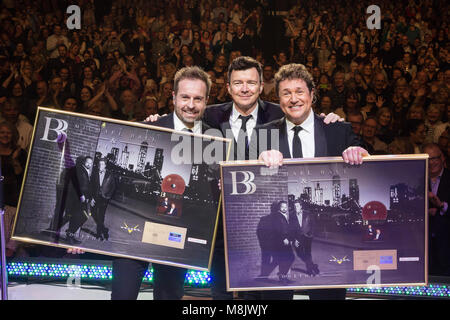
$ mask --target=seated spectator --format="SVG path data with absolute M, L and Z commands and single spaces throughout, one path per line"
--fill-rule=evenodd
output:
M 388 146 L 388 150 L 390 154 L 416 154 L 420 153 L 420 148 L 423 144 L 425 140 L 426 134 L 426 129 L 425 124 L 423 120 L 415 119 L 411 119 L 407 121 L 406 128 L 407 136 L 398 137 Z
M 158 108 L 157 101 L 155 97 L 146 97 L 146 99 L 143 104 L 143 108 L 145 115 L 145 117 L 140 120 L 146 119 L 148 116 L 158 114 Z
M 434 138 L 437 137 L 438 137 L 438 141 L 443 134 L 444 136 L 447 130 L 448 132 L 450 125 L 450 104 L 447 104 L 446 109 L 446 118 L 445 116 L 446 121 L 439 125 L 437 125 L 434 131 Z
M 336 72 L 334 76 L 334 80 L 333 87 L 330 91 L 329 94 L 332 100 L 332 110 L 336 110 L 338 108 L 343 108 L 346 99 L 347 93 L 347 89 L 345 86 L 345 74 L 342 72 Z
M 0 121 L 5 121 L 9 123 L 15 127 L 18 131 L 18 135 L 17 140 L 14 141 L 14 144 L 20 146 L 23 150 L 28 151 L 31 141 L 33 128 L 28 121 L 28 119 L 22 114 L 20 114 L 20 108 L 17 102 L 14 98 L 8 98 L 3 104 L 1 111 L 1 116 Z
M 59 55 L 59 45 L 63 45 L 67 48 L 69 47 L 70 43 L 68 38 L 62 34 L 62 29 L 61 25 L 55 25 L 53 29 L 54 33 L 46 39 L 46 48 L 50 55 L 50 58 L 57 58 Z
M 61 44 L 57 47 L 58 54 L 55 58 L 50 59 L 46 65 L 44 72 L 44 79 L 50 79 L 54 76 L 57 76 L 59 71 L 64 67 L 68 69 L 71 74 L 73 75 L 75 71 L 76 62 L 68 56 L 68 52 L 67 45 Z
M 29 104 L 23 116 L 26 116 L 30 123 L 34 123 L 35 118 L 37 111 L 38 106 L 46 107 L 50 107 L 51 108 L 55 106 L 52 99 L 49 95 L 47 81 L 41 80 L 36 82 L 35 86 L 35 90 L 36 94 L 35 98 L 30 99 Z
M 263 68 L 263 76 L 264 86 L 263 91 L 261 94 L 261 99 L 266 101 L 275 102 L 278 100 L 277 93 L 276 95 L 275 88 L 275 81 L 273 77 L 274 75 L 273 69 L 272 65 L 265 65 Z
M 7 121 L 2 121 L 0 124 L 0 145 L 1 167 L 2 176 L 4 177 L 3 184 L 4 200 L 4 204 L 9 206 L 16 207 L 18 202 L 26 161 L 27 155 L 26 151 L 18 144 L 19 134 L 15 126 Z
M 78 102 L 76 98 L 77 97 L 69 96 L 63 100 L 63 103 L 62 110 L 70 112 L 79 112 L 78 107 Z
M 61 77 L 57 76 L 54 76 L 49 82 L 49 90 L 48 94 L 52 100 L 53 107 L 57 109 L 60 109 L 62 105 L 62 101 L 64 97 L 62 88 L 63 89 L 62 85 L 63 85 Z
M 369 117 L 364 122 L 362 128 L 362 140 L 364 148 L 371 154 L 385 154 L 388 150 L 387 144 L 380 140 L 376 135 L 376 133 L 378 126 L 377 119 Z
M 407 120 L 412 119 L 426 120 L 425 119 L 425 112 L 423 107 L 416 105 L 414 105 L 410 107 L 407 112 L 406 117 Z
M 362 114 L 363 113 L 354 111 L 348 113 L 347 116 L 346 120 L 351 123 L 352 129 L 353 131 L 356 135 L 361 136 L 361 130 L 364 119 Z
M 434 275 L 450 275 L 450 252 L 448 249 L 448 244 L 450 240 L 450 235 L 448 232 L 450 225 L 448 218 L 450 199 L 450 175 L 448 170 L 445 166 L 445 159 L 443 154 L 438 145 L 434 144 L 427 144 L 423 146 L 422 152 L 429 154 L 428 168 L 429 176 L 428 210 L 429 218 L 429 257 L 430 273 Z
M 361 108 L 360 103 L 359 96 L 355 90 L 348 90 L 346 93 L 345 101 L 343 107 L 339 108 L 337 108 L 334 112 L 340 116 L 341 117 L 345 119 L 348 113 L 351 112 L 360 112 Z
M 439 137 L 442 132 L 437 132 L 437 127 L 441 125 L 442 125 L 441 116 L 441 111 L 439 106 L 435 104 L 431 104 L 428 108 L 426 112 L 425 124 L 427 128 L 426 138 L 425 139 L 425 143 L 436 143 L 439 138 Z
M 376 117 L 376 118 L 378 125 L 376 136 L 383 142 L 387 144 L 391 143 L 395 137 L 395 133 L 392 129 L 393 125 L 393 115 L 391 110 L 387 107 L 381 107 L 378 111 Z

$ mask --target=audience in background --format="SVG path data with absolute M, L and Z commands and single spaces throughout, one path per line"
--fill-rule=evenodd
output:
M 168 2 L 152 0 L 114 0 L 103 6 L 101 1 L 83 0 L 75 1 L 24 0 L 3 2 L 0 6 L 0 98 L 1 120 L 10 124 L 5 130 L 18 130 L 17 145 L 23 150 L 28 150 L 37 106 L 42 106 L 135 121 L 139 121 L 154 113 L 163 114 L 173 111 L 172 83 L 177 68 L 194 64 L 201 66 L 211 75 L 213 80 L 209 105 L 229 100 L 226 89 L 227 65 L 236 56 L 249 55 L 263 63 L 265 85 L 261 98 L 276 102 L 273 75 L 284 63 L 296 62 L 304 64 L 313 75 L 317 85 L 316 112 L 335 112 L 351 122 L 354 131 L 361 135 L 370 153 L 418 153 L 422 144 L 429 142 L 437 143 L 445 159 L 444 166 L 449 164 L 449 92 L 450 88 L 449 3 L 442 0 L 426 0 L 397 2 L 383 1 L 379 5 L 382 13 L 381 28 L 369 30 L 366 25 L 368 1 L 350 2 L 335 0 L 315 1 L 277 1 L 193 0 Z M 68 4 L 79 4 L 82 14 L 81 29 L 69 30 L 66 25 Z M 272 16 L 289 4 L 285 16 Z M 275 46 L 271 39 L 279 40 Z

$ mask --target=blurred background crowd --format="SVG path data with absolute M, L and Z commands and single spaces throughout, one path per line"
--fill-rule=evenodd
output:
M 449 135 L 450 46 L 448 40 L 449 3 L 443 0 L 426 0 L 376 1 L 381 10 L 381 28 L 369 30 L 366 23 L 371 14 L 365 11 L 373 1 L 357 1 L 326 0 L 314 1 L 286 0 L 177 0 L 162 1 L 158 0 L 3 0 L 0 7 L 0 154 L 2 158 L 2 171 L 5 178 L 6 204 L 16 206 L 37 108 L 41 106 L 132 121 L 141 121 L 151 114 L 166 114 L 173 110 L 172 92 L 174 74 L 182 66 L 199 65 L 210 74 L 213 84 L 208 104 L 230 101 L 227 90 L 227 67 L 231 60 L 240 55 L 252 56 L 263 64 L 264 89 L 261 98 L 268 101 L 278 102 L 273 76 L 281 65 L 292 62 L 304 64 L 314 76 L 319 94 L 314 107 L 316 112 L 333 112 L 351 122 L 354 132 L 360 135 L 365 146 L 371 154 L 402 154 L 421 153 L 420 146 L 428 142 L 437 143 L 445 157 L 448 169 L 450 152 Z M 74 4 L 81 8 L 81 29 L 69 30 L 66 23 L 68 6 Z

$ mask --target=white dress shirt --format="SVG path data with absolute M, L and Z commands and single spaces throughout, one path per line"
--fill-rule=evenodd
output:
M 195 121 L 194 126 L 193 128 L 188 128 L 178 117 L 174 111 L 173 115 L 174 121 L 174 129 L 178 131 L 183 131 L 192 130 L 193 133 L 198 134 L 202 134 L 202 122 L 200 121 Z
M 240 128 L 241 130 L 242 121 L 243 120 L 238 117 L 242 114 L 236 109 L 236 107 L 233 102 L 232 112 L 230 116 L 229 122 L 235 139 L 237 143 L 237 141 L 239 133 Z M 249 119 L 246 124 L 246 127 L 248 138 L 249 143 L 251 139 L 251 135 L 255 126 L 256 126 L 259 105 L 258 104 L 251 114 L 252 118 Z
M 310 110 L 310 113 L 305 121 L 301 124 L 302 130 L 298 133 L 299 135 L 302 146 L 302 152 L 303 158 L 313 158 L 315 155 L 315 150 L 314 127 L 314 114 L 312 110 Z M 294 131 L 291 129 L 296 126 L 296 125 L 287 119 L 286 120 L 287 131 L 289 148 L 291 156 L 293 155 L 292 148 L 294 135 Z

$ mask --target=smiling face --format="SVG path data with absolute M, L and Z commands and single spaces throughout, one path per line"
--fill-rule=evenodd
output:
M 92 158 L 88 157 L 87 157 L 84 162 L 84 167 L 89 170 L 91 169 L 93 165 L 93 161 Z
M 385 127 L 389 125 L 391 121 L 391 113 L 387 111 L 386 111 L 382 113 L 381 113 L 379 118 L 378 121 L 380 125 L 380 126 Z
M 194 126 L 194 122 L 200 120 L 206 108 L 207 94 L 207 86 L 202 80 L 196 79 L 184 79 L 179 82 L 177 93 L 173 92 L 173 96 L 174 110 L 179 119 L 188 127 L 191 128 Z
M 429 169 L 429 174 L 431 177 L 435 177 L 439 175 L 444 167 L 445 160 L 443 155 L 439 148 L 433 145 L 429 145 L 431 146 L 426 147 L 424 151 L 426 153 L 429 155 L 428 167 Z
M 10 143 L 12 143 L 11 142 L 13 135 L 12 131 L 6 126 L 2 125 L 4 126 L 0 126 L 0 142 L 2 145 L 6 145 Z
M 299 125 L 304 122 L 310 113 L 312 108 L 312 102 L 314 94 L 314 90 L 309 91 L 309 89 L 305 81 L 301 79 L 287 79 L 279 82 L 279 88 L 280 106 L 282 110 L 286 115 L 287 119 L 297 125 Z
M 91 99 L 91 95 L 90 91 L 86 88 L 82 88 L 80 92 L 80 97 L 83 102 L 88 101 Z
M 280 204 L 279 211 L 282 213 L 287 213 L 288 209 L 287 203 L 283 202 Z
M 231 73 L 229 82 L 227 85 L 228 91 L 234 103 L 238 109 L 243 113 L 248 114 L 252 112 L 257 105 L 257 101 L 263 89 L 263 83 L 262 83 L 258 72 L 256 68 L 252 68 L 244 70 L 233 70 Z

